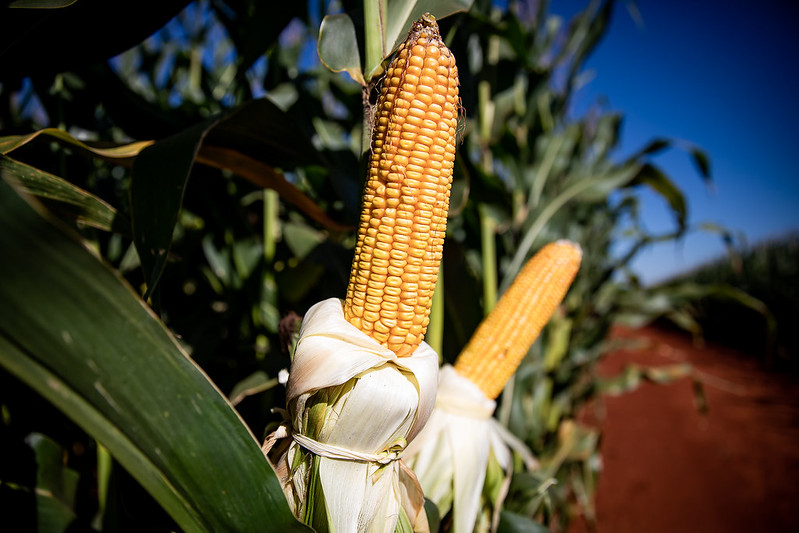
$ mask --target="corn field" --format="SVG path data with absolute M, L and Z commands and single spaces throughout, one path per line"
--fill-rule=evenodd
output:
M 305 452 L 288 457 L 288 471 L 308 475 L 310 490 L 294 504 L 260 447 L 302 400 L 309 407 L 302 422 L 317 439 L 330 422 L 316 412 L 339 404 L 346 386 L 313 396 L 318 387 L 287 395 L 285 372 L 291 368 L 303 319 L 317 302 L 346 297 L 346 319 L 388 346 L 403 334 L 433 349 L 442 368 L 453 364 L 530 259 L 552 242 L 569 241 L 581 252 L 573 281 L 538 281 L 562 288 L 530 347 L 523 346 L 516 371 L 499 386 L 490 423 L 511 445 L 506 468 L 492 455 L 476 500 L 474 531 L 563 531 L 578 514 L 592 521 L 594 488 L 602 467 L 598 430 L 579 422 L 579 411 L 609 388 L 628 386 L 596 375 L 596 364 L 614 345 L 608 335 L 615 324 L 641 325 L 659 318 L 696 331 L 692 301 L 716 292 L 757 309 L 741 292 L 676 284 L 655 288 L 641 288 L 628 264 L 649 244 L 681 238 L 691 228 L 684 195 L 650 157 L 675 147 L 668 139 L 644 140 L 633 154 L 617 153 L 624 117 L 597 104 L 584 116 L 572 116 L 569 106 L 585 65 L 619 8 L 611 1 L 593 2 L 569 21 L 550 14 L 547 2 L 494 3 L 482 0 L 279 2 L 200 0 L 130 4 L 131 21 L 112 16 L 103 31 L 88 23 L 108 14 L 101 2 L 57 3 L 43 9 L 3 7 L 0 85 L 0 360 L 0 505 L 8 521 L 44 531 L 290 531 L 335 530 L 317 456 Z M 382 117 L 378 94 L 393 83 L 388 63 L 416 20 L 437 20 L 442 46 L 457 59 L 459 95 L 447 94 L 452 151 L 438 162 L 453 174 L 446 190 L 448 214 L 435 228 L 441 268 L 430 278 L 402 278 L 402 288 L 431 288 L 422 310 L 391 316 L 399 331 L 365 324 L 379 312 L 360 309 L 376 279 L 351 267 L 369 245 L 369 217 L 384 216 L 387 199 L 362 201 L 371 159 L 381 152 L 370 135 Z M 401 510 L 397 531 L 458 531 L 457 507 L 418 499 L 417 516 Z M 638 194 L 645 188 L 657 192 L 674 216 L 673 232 L 651 235 L 642 224 Z M 698 147 L 687 148 L 700 180 L 710 180 L 709 159 Z M 360 426 L 368 433 L 380 424 L 379 410 Z M 648 375 L 640 369 L 619 378 L 634 383 Z M 360 215 L 368 201 L 373 214 Z M 685 375 L 678 367 L 667 378 Z

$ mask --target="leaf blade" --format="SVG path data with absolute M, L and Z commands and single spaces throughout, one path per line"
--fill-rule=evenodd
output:
M 308 531 L 292 517 L 274 474 L 249 430 L 204 373 L 182 352 L 174 338 L 133 291 L 78 242 L 44 219 L 5 182 L 0 180 L 0 249 L 4 250 L 0 273 L 7 282 L 0 285 L 0 347 L 0 364 L 41 393 L 104 444 L 186 530 L 257 531 L 271 524 L 275 531 Z

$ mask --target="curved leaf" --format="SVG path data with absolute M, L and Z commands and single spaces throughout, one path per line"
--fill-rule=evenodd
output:
M 0 155 L 0 176 L 10 176 L 20 183 L 29 194 L 36 196 L 56 211 L 64 214 L 82 224 L 106 231 L 112 231 L 126 234 L 130 233 L 129 221 L 101 199 L 57 176 L 48 173 L 10 158 Z
M 165 267 L 172 239 L 172 235 L 182 203 L 189 175 L 201 143 L 208 130 L 220 118 L 215 118 L 201 123 L 179 133 L 161 140 L 143 150 L 134 162 L 131 185 L 131 211 L 134 242 L 139 255 L 146 282 L 145 300 L 149 298 L 157 284 Z
M 361 60 L 354 23 L 348 15 L 344 14 L 326 15 L 321 23 L 317 48 L 320 60 L 327 68 L 334 72 L 347 72 L 351 78 L 362 86 L 366 86 L 361 65 Z
M 686 229 L 687 207 L 684 194 L 681 191 L 661 170 L 652 164 L 647 163 L 642 166 L 634 179 L 630 184 L 633 185 L 643 184 L 648 186 L 663 197 L 669 205 L 674 215 L 679 228 L 679 232 L 682 233 Z
M 44 9 L 49 9 L 62 8 L 73 4 L 78 0 L 16 0 L 9 3 L 7 7 L 12 8 Z
M 0 276 L 4 281 L 0 287 L 0 365 L 29 385 L 100 441 L 186 531 L 310 531 L 293 518 L 274 474 L 250 431 L 214 385 L 181 349 L 174 338 L 127 285 L 76 241 L 43 218 L 6 183 L 0 180 Z
M 286 180 L 285 176 L 270 166 L 260 161 L 253 159 L 234 150 L 213 146 L 205 145 L 200 149 L 196 162 L 210 166 L 227 169 L 261 187 L 275 190 L 283 200 L 294 205 L 312 219 L 329 229 L 339 231 L 350 231 L 351 227 L 337 222 L 332 219 L 310 198 L 295 186 Z
M 146 300 L 151 295 L 165 267 L 174 229 L 194 161 L 218 168 L 226 168 L 260 186 L 273 189 L 316 221 L 332 229 L 341 230 L 349 229 L 330 219 L 318 205 L 286 180 L 274 167 L 292 168 L 302 164 L 319 164 L 321 159 L 312 145 L 288 115 L 266 99 L 251 101 L 222 116 L 214 117 L 157 142 L 143 150 L 134 162 L 131 189 L 131 208 L 134 239 L 141 261 L 147 285 Z
M 0 137 L 0 154 L 5 155 L 42 135 L 52 137 L 58 141 L 80 149 L 102 158 L 120 163 L 125 162 L 120 160 L 129 160 L 135 157 L 145 148 L 153 143 L 153 141 L 140 141 L 128 144 L 105 148 L 91 146 L 77 139 L 67 132 L 56 128 L 46 128 L 29 134 Z
M 704 181 L 709 182 L 711 177 L 710 160 L 706 153 L 698 148 L 692 147 L 689 151 L 693 161 Z

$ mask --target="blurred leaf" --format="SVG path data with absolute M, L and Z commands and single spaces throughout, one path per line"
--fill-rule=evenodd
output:
M 628 169 L 623 169 L 611 175 L 602 175 L 581 180 L 574 183 L 550 200 L 538 214 L 535 219 L 525 233 L 511 261 L 503 272 L 503 278 L 500 288 L 500 293 L 504 292 L 515 277 L 526 260 L 534 243 L 548 222 L 567 203 L 584 195 L 588 196 L 588 201 L 596 201 L 595 196 L 598 191 L 604 196 L 619 187 L 627 183 L 632 177 Z
M 37 511 L 36 516 L 37 524 L 37 531 L 46 532 L 60 532 L 69 533 L 71 524 L 76 522 L 77 516 L 73 510 L 62 502 L 47 493 L 36 491 L 36 501 Z
M 276 477 L 251 433 L 206 375 L 182 352 L 176 340 L 125 283 L 75 240 L 45 220 L 5 182 L 0 182 L 0 247 L 5 253 L 0 264 L 0 302 L 0 365 L 42 395 L 104 445 L 185 531 L 309 531 L 292 517 Z
M 73 4 L 78 0 L 14 0 L 7 5 L 7 7 L 12 8 L 46 9 L 62 8 Z
M 676 219 L 680 233 L 686 228 L 687 208 L 685 198 L 683 194 L 665 174 L 657 167 L 649 163 L 645 163 L 641 168 L 630 185 L 637 185 L 641 184 L 646 185 L 659 194 L 667 201 Z
M 146 0 L 107 2 L 103 0 L 82 0 L 64 9 L 5 9 L 0 20 L 0 64 L 4 65 L 0 72 L 0 80 L 64 72 L 106 60 L 141 42 L 179 13 L 190 0 Z M 108 21 L 98 25 L 97 21 Z
M 59 142 L 76 147 L 93 155 L 122 164 L 138 155 L 142 150 L 153 143 L 153 141 L 140 141 L 108 148 L 93 147 L 77 139 L 65 131 L 55 128 L 46 128 L 29 134 L 0 137 L 0 153 L 5 155 L 42 135 L 52 137 Z
M 235 406 L 248 396 L 260 393 L 268 390 L 278 385 L 278 378 L 270 378 L 264 371 L 256 371 L 235 385 L 229 395 L 231 404 Z
M 550 529 L 540 523 L 518 514 L 513 513 L 509 511 L 503 510 L 500 515 L 497 533 L 549 533 Z
M 427 516 L 429 529 L 430 533 L 438 533 L 440 526 L 440 516 L 438 508 L 436 504 L 425 497 L 424 508 Z
M 334 72 L 346 71 L 352 79 L 361 85 L 366 86 L 361 64 L 361 60 L 355 28 L 351 18 L 346 14 L 325 15 L 320 27 L 318 45 L 318 54 L 321 61 L 327 68 Z
M 207 133 L 206 141 L 208 145 L 232 149 L 268 165 L 286 170 L 305 165 L 324 164 L 324 162 L 306 134 L 297 124 L 296 118 L 282 110 L 266 97 L 249 101 L 231 110 L 220 118 Z
M 694 375 L 694 368 L 689 364 L 676 364 L 657 367 L 652 367 L 630 364 L 620 373 L 610 378 L 602 379 L 598 384 L 598 389 L 605 394 L 616 396 L 636 390 L 644 380 L 659 384 L 670 383 L 680 379 Z
M 38 527 L 40 531 L 67 531 L 69 526 L 77 517 L 74 510 L 76 489 L 79 481 L 79 476 L 77 472 L 67 467 L 64 463 L 64 451 L 62 447 L 51 439 L 41 434 L 35 433 L 26 437 L 26 442 L 35 452 L 37 468 L 37 479 L 36 491 Z
M 78 223 L 106 231 L 112 231 L 125 234 L 130 234 L 130 223 L 112 207 L 99 198 L 61 178 L 7 157 L 0 155 L 0 174 L 5 180 L 8 176 L 19 182 L 29 194 L 39 197 L 43 202 L 54 210 L 76 220 Z
M 703 151 L 695 147 L 690 149 L 690 152 L 692 159 L 701 175 L 706 182 L 710 180 L 711 176 L 710 165 L 710 160 L 707 154 Z
M 241 67 L 247 69 L 260 57 L 272 47 L 276 45 L 281 34 L 288 25 L 292 18 L 296 17 L 301 20 L 305 20 L 307 16 L 307 2 L 267 2 L 240 0 L 226 0 L 223 9 L 220 5 L 214 12 L 223 22 L 228 32 L 235 43 L 237 52 L 241 57 Z
M 296 207 L 310 218 L 328 229 L 339 231 L 350 231 L 351 227 L 334 221 L 310 198 L 295 186 L 286 180 L 285 176 L 270 166 L 256 159 L 251 158 L 235 150 L 215 146 L 203 145 L 197 156 L 197 162 L 212 167 L 229 170 L 260 187 L 272 189 L 278 192 L 282 199 Z
M 390 55 L 407 36 L 413 23 L 421 18 L 425 13 L 431 13 L 438 21 L 457 12 L 468 11 L 474 0 L 388 0 L 385 28 L 386 53 Z
M 150 297 L 165 267 L 177 218 L 194 161 L 221 168 L 227 168 L 263 187 L 273 188 L 316 220 L 333 228 L 343 228 L 327 217 L 320 208 L 273 169 L 271 164 L 290 166 L 318 162 L 316 151 L 287 115 L 266 98 L 249 102 L 224 115 L 208 119 L 181 132 L 161 140 L 143 150 L 134 162 L 131 189 L 131 209 L 133 221 L 134 241 L 140 256 L 147 286 L 145 299 Z M 208 143 L 200 152 L 201 144 Z
M 665 149 L 669 148 L 672 144 L 670 140 L 661 138 L 656 138 L 639 150 L 636 153 L 631 159 L 637 159 L 644 155 L 654 155 L 661 152 Z
M 302 260 L 317 246 L 324 241 L 325 237 L 322 233 L 312 228 L 302 224 L 288 222 L 283 225 L 283 236 L 292 253 L 298 260 Z

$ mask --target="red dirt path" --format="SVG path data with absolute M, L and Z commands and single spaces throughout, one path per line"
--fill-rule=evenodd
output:
M 617 335 L 625 337 L 643 335 L 652 341 L 651 348 L 640 352 L 621 350 L 610 354 L 600 366 L 602 375 L 615 374 L 631 362 L 655 366 L 687 361 L 706 378 L 705 389 L 709 411 L 704 416 L 697 411 L 690 379 L 686 379 L 667 385 L 643 384 L 636 391 L 617 397 L 606 397 L 603 402 L 605 414 L 601 422 L 604 469 L 598 484 L 596 502 L 597 529 L 598 533 L 723 532 L 799 532 L 799 378 L 764 371 L 755 358 L 715 344 L 698 349 L 689 338 L 676 333 L 648 328 L 635 332 L 620 331 Z M 573 533 L 588 531 L 586 524 L 580 520 L 569 530 Z

